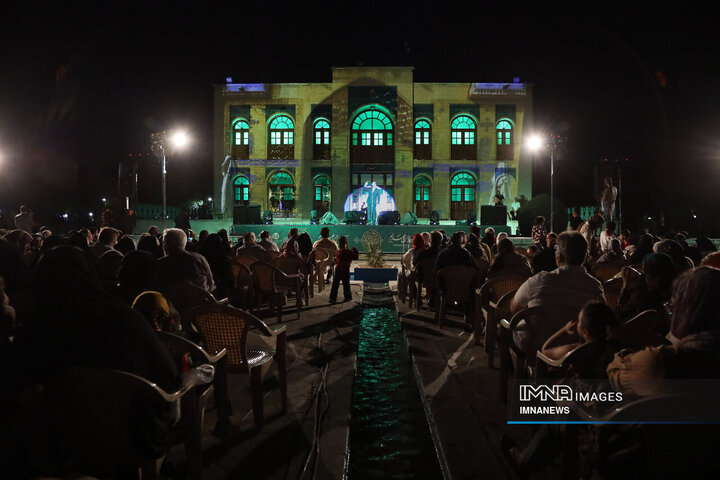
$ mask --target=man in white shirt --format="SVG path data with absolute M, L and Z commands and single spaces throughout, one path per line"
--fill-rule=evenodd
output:
M 611 243 L 615 236 L 615 232 L 616 226 L 615 222 L 609 221 L 606 226 L 606 229 L 601 233 L 600 238 L 600 247 L 601 253 L 612 253 L 612 247 Z
M 515 313 L 525 308 L 545 305 L 564 306 L 580 309 L 589 301 L 604 301 L 604 295 L 602 283 L 587 273 L 583 265 L 587 252 L 587 243 L 584 237 L 577 232 L 567 231 L 560 234 L 557 239 L 556 260 L 558 268 L 549 272 L 541 272 L 525 281 L 517 291 L 511 304 L 511 312 Z

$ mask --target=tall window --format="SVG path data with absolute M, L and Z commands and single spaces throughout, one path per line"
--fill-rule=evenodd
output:
M 463 114 L 455 117 L 451 124 L 451 159 L 456 160 L 464 160 L 462 159 L 472 160 L 476 160 L 476 130 L 477 124 L 474 118 L 468 115 Z
M 463 220 L 467 218 L 467 214 L 476 210 L 475 203 L 475 190 L 476 180 L 472 175 L 466 172 L 460 172 L 453 176 L 451 180 L 451 218 Z
M 294 159 L 294 122 L 288 115 L 280 114 L 272 117 L 269 123 L 268 130 L 268 159 Z
M 432 210 L 431 201 L 431 183 L 429 178 L 424 176 L 419 176 L 415 179 L 414 188 L 415 213 L 418 217 L 425 218 L 429 217 Z
M 246 204 L 249 200 L 249 180 L 244 176 L 237 176 L 233 182 L 234 204 Z
M 313 207 L 318 213 L 321 216 L 331 208 L 331 183 L 329 178 L 325 175 L 318 175 L 314 180 L 314 200 Z
M 271 210 L 277 212 L 290 212 L 294 209 L 295 203 L 294 195 L 295 191 L 294 182 L 292 177 L 289 173 L 280 171 L 273 174 L 270 178 L 268 182 L 269 202 Z
M 394 163 L 394 141 L 393 136 L 394 128 L 389 111 L 378 105 L 372 105 L 365 108 L 353 118 L 351 129 L 351 163 Z
M 313 146 L 313 159 L 330 159 L 330 124 L 328 120 L 324 118 L 319 118 L 314 121 L 313 128 L 314 137 Z
M 419 159 L 432 159 L 431 126 L 429 120 L 422 118 L 416 121 L 414 127 L 415 140 L 414 143 L 414 158 Z
M 353 173 L 351 176 L 351 190 L 354 190 L 365 185 L 365 183 L 370 183 L 375 182 L 380 187 L 384 189 L 392 195 L 393 191 L 393 173 L 369 173 Z
M 512 121 L 505 119 L 498 121 L 496 128 L 497 138 L 497 160 L 513 160 L 513 137 L 512 139 L 513 128 Z
M 232 125 L 232 156 L 236 159 L 249 159 L 249 124 L 244 118 L 237 118 Z

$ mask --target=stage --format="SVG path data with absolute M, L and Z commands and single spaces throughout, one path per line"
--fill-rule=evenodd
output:
M 330 238 L 336 241 L 339 237 L 343 235 L 348 237 L 350 247 L 356 247 L 360 252 L 364 252 L 363 240 L 377 239 L 381 240 L 381 247 L 384 253 L 403 253 L 411 247 L 413 236 L 417 233 L 439 229 L 443 229 L 448 236 L 457 231 L 469 232 L 471 226 L 465 225 L 431 225 L 427 224 L 407 225 L 347 225 L 343 224 L 331 225 L 290 224 L 285 223 L 270 225 L 233 225 L 231 236 L 241 236 L 248 232 L 254 232 L 258 238 L 263 230 L 268 230 L 278 246 L 286 239 L 291 228 L 297 228 L 300 233 L 307 232 L 314 241 L 320 238 L 320 230 L 326 226 L 330 228 Z M 511 226 L 498 226 L 492 225 L 496 233 L 505 232 L 511 235 Z M 480 225 L 482 233 L 490 225 Z

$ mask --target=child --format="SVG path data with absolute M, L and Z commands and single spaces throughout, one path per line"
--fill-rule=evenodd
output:
M 336 302 L 340 280 L 343 284 L 344 301 L 351 301 L 350 278 L 350 268 L 352 260 L 357 260 L 359 257 L 359 252 L 354 246 L 352 250 L 348 249 L 348 241 L 346 236 L 341 236 L 338 240 L 338 250 L 336 254 L 336 261 L 335 272 L 330 293 L 330 303 Z

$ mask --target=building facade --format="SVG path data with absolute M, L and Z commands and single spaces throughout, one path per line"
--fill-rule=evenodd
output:
M 255 204 L 277 216 L 309 219 L 312 209 L 321 215 L 328 210 L 342 220 L 347 196 L 367 182 L 374 182 L 392 194 L 400 214 L 413 211 L 419 218 L 427 218 L 434 209 L 442 219 L 466 219 L 471 212 L 480 220 L 480 206 L 492 204 L 496 192 L 502 193 L 508 205 L 519 194 L 531 198 L 532 168 L 529 157 L 521 149 L 524 128 L 532 122 L 532 86 L 520 83 L 498 84 L 476 83 L 414 83 L 412 67 L 344 67 L 333 69 L 331 83 L 311 83 L 238 84 L 231 81 L 214 87 L 214 158 L 215 198 L 220 200 L 220 215 L 232 219 L 234 207 Z

